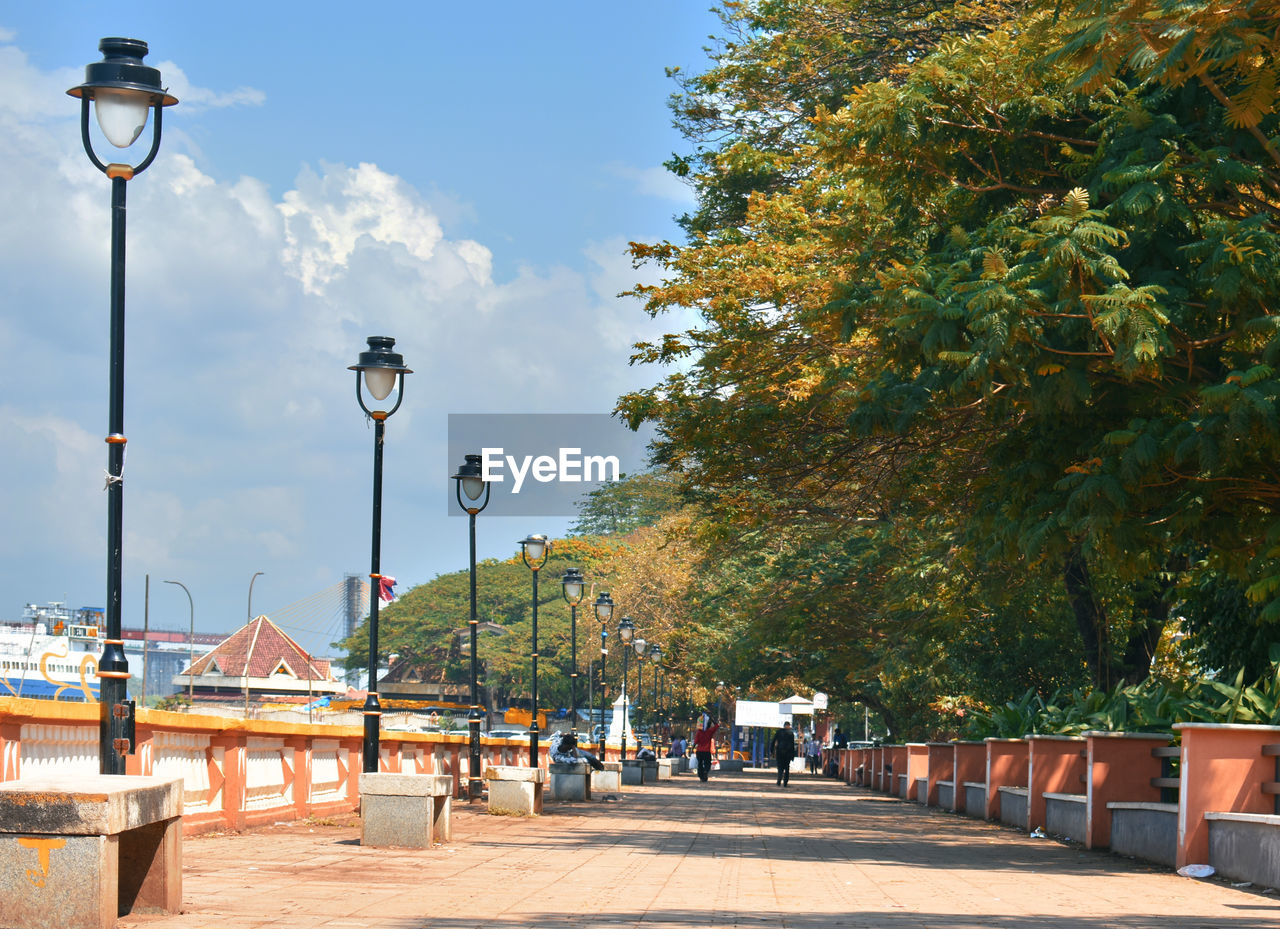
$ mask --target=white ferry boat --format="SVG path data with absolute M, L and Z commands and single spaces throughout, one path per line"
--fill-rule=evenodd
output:
M 0 624 L 0 697 L 11 696 L 81 702 L 97 702 L 99 695 L 97 660 L 101 650 L 100 630 L 103 617 L 102 610 L 88 607 L 72 610 L 55 601 L 42 607 L 34 604 L 26 604 L 21 624 Z

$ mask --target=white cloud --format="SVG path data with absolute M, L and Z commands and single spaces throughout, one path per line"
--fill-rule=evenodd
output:
M 266 95 L 262 91 L 249 87 L 243 87 L 230 91 L 216 91 L 192 85 L 184 70 L 173 62 L 167 60 L 152 65 L 160 70 L 164 82 L 169 93 L 180 101 L 186 111 L 202 108 L 222 108 L 238 106 L 260 106 L 266 101 Z
M 662 167 L 650 167 L 642 168 L 619 162 L 612 162 L 606 166 L 607 170 L 614 175 L 631 182 L 637 191 L 646 196 L 668 200 L 679 204 L 693 206 L 696 202 L 696 198 L 690 186 Z
M 393 335 L 410 368 L 403 407 L 388 424 L 384 546 L 391 571 L 411 585 L 459 564 L 457 521 L 441 521 L 450 463 L 444 461 L 445 417 L 448 412 L 607 412 L 621 392 L 653 378 L 626 366 L 629 343 L 669 324 L 648 322 L 634 302 L 614 299 L 635 277 L 621 239 L 567 247 L 565 266 L 524 268 L 511 279 L 494 281 L 492 251 L 480 240 L 455 236 L 422 191 L 371 163 L 303 168 L 291 189 L 277 197 L 259 177 L 220 182 L 202 170 L 198 157 L 169 149 L 128 187 L 125 554 L 127 622 L 140 618 L 141 575 L 175 577 L 191 586 L 201 627 L 230 628 L 243 617 L 243 584 L 255 570 L 267 570 L 254 597 L 263 607 L 304 599 L 318 582 L 367 566 L 371 433 L 355 402 L 352 365 L 367 335 Z M 58 100 L 62 117 L 0 98 L 0 201 L 0 342 L 8 365 L 0 428 L 8 443 L 0 465 L 0 509 L 9 527 L 32 527 L 0 542 L 0 620 L 29 599 L 101 600 L 106 497 L 101 491 L 105 464 L 110 186 L 86 160 L 63 93 L 78 77 L 37 71 L 16 48 L 0 47 L 0 83 Z M 166 62 L 175 95 L 203 99 L 192 87 L 177 88 L 181 70 Z M 255 102 L 236 93 L 203 97 L 207 106 Z
M 445 286 L 456 286 L 462 278 L 484 285 L 490 281 L 491 253 L 475 241 L 444 245 L 449 255 L 441 258 L 436 253 L 444 237 L 440 223 L 421 197 L 399 178 L 382 172 L 374 164 L 362 163 L 357 168 L 332 167 L 321 178 L 308 169 L 299 177 L 297 188 L 286 193 L 279 208 L 285 220 L 284 262 L 309 293 L 318 294 L 345 269 L 363 236 L 378 244 L 401 246 L 423 269 L 432 265 L 446 277 Z

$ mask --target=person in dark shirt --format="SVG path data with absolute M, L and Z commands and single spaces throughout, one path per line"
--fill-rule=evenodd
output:
M 782 729 L 778 730 L 773 737 L 769 746 L 770 753 L 774 755 L 777 765 L 777 786 L 789 786 L 789 777 L 791 761 L 796 757 L 796 745 L 795 734 L 791 727 L 791 721 L 786 721 Z

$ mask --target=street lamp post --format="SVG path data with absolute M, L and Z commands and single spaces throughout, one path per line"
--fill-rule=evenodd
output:
M 194 611 L 193 600 L 190 592 L 184 584 L 178 581 L 167 580 L 163 583 L 173 584 L 182 588 L 186 594 L 189 601 L 189 619 L 190 623 L 189 634 L 189 666 L 188 670 L 189 686 L 189 704 L 193 702 L 193 688 L 194 676 L 193 672 L 194 660 Z
M 584 578 L 577 568 L 568 568 L 562 578 L 562 595 L 571 608 L 571 668 L 570 673 L 571 693 L 570 710 L 571 730 L 576 736 L 577 730 L 577 681 L 578 675 L 576 653 L 576 611 L 584 593 Z
M 653 699 L 652 703 L 654 726 L 657 736 L 655 740 L 655 752 L 660 745 L 662 736 L 661 715 L 659 701 L 658 678 L 662 653 L 661 648 L 657 643 L 653 643 L 650 648 L 649 656 L 653 664 Z
M 98 45 L 104 60 L 85 66 L 85 82 L 66 91 L 81 100 L 81 133 L 83 146 L 92 164 L 111 180 L 110 360 L 109 365 L 108 503 L 106 635 L 98 665 L 100 684 L 99 773 L 113 775 L 125 775 L 125 756 L 133 752 L 134 708 L 127 698 L 128 667 L 121 632 L 123 518 L 124 406 L 126 182 L 150 166 L 160 147 L 163 108 L 178 102 L 162 88 L 160 71 L 141 63 L 149 48 L 141 39 L 103 38 Z M 154 110 L 152 142 L 147 156 L 135 166 L 102 162 L 95 153 L 89 130 L 89 113 L 91 100 L 101 129 L 109 144 L 122 149 L 130 147 L 145 127 L 149 110 Z
M 459 506 L 469 514 L 470 615 L 469 622 L 470 646 L 470 708 L 468 716 L 469 742 L 469 767 L 468 798 L 470 803 L 478 803 L 482 798 L 480 726 L 481 714 L 478 692 L 478 643 L 476 545 L 476 517 L 489 503 L 491 486 L 483 478 L 482 455 L 467 454 L 463 463 L 452 477 L 456 482 L 455 493 Z M 483 495 L 483 503 L 475 505 Z M 464 493 L 469 502 L 463 503 Z
M 252 594 L 255 580 L 258 576 L 262 576 L 265 572 L 258 571 L 254 573 L 251 579 L 248 590 L 247 613 L 247 622 L 252 622 L 253 617 L 252 608 Z
M 613 609 L 613 602 L 609 593 L 601 593 L 597 598 L 594 604 L 594 609 L 596 616 L 600 623 L 600 732 L 598 748 L 598 757 L 601 762 L 606 761 L 606 729 L 605 725 L 606 693 L 605 674 L 608 651 L 607 646 L 607 625 L 612 615 Z
M 356 393 L 360 408 L 375 424 L 371 547 L 369 643 L 367 696 L 364 707 L 363 773 L 378 772 L 381 709 L 377 689 L 379 599 L 381 591 L 380 558 L 383 454 L 385 421 L 398 410 L 403 398 L 405 375 L 413 372 L 404 365 L 402 355 L 392 351 L 395 344 L 394 337 L 370 336 L 367 340 L 368 350 L 360 353 L 358 363 L 347 368 L 356 372 Z M 396 401 L 389 411 L 370 410 L 364 399 L 363 390 L 367 390 L 374 401 L 384 401 L 395 388 Z
M 646 649 L 647 643 L 645 639 L 637 637 L 632 644 L 637 656 L 637 684 L 635 694 L 635 699 L 637 723 L 641 722 L 640 702 L 643 695 L 643 660 L 647 654 Z M 642 746 L 637 736 L 637 751 Z
M 622 645 L 622 651 L 624 662 L 622 681 L 622 692 L 621 757 L 624 761 L 627 756 L 628 700 L 628 683 L 630 645 L 633 639 L 635 631 L 635 625 L 629 616 L 623 616 L 619 623 L 619 634 Z
M 537 704 L 538 672 L 538 579 L 540 570 L 545 564 L 551 549 L 550 543 L 545 535 L 531 535 L 519 543 L 522 548 L 522 559 L 532 572 L 532 591 L 531 672 L 532 681 L 531 688 L 530 760 L 530 768 L 539 767 L 539 732 Z

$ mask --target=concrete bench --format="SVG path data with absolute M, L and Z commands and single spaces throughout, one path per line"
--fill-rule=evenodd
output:
M 590 789 L 602 795 L 609 794 L 617 795 L 622 791 L 622 763 L 618 761 L 605 761 L 603 770 L 590 772 Z
M 998 821 L 1028 831 L 1028 787 L 1001 786 L 997 788 L 1002 798 L 999 806 Z
M 365 772 L 360 774 L 359 785 L 361 797 L 361 844 L 379 847 L 396 846 L 401 847 L 425 848 L 451 840 L 451 808 L 454 783 L 452 775 L 425 775 L 377 772 Z
M 646 766 L 644 761 L 637 759 L 622 759 L 621 764 L 621 777 L 623 786 L 639 786 L 645 783 Z
M 1138 858 L 1176 868 L 1179 809 L 1178 804 L 1147 802 L 1111 802 L 1106 805 L 1112 814 L 1110 848 L 1115 853 Z
M 1083 794 L 1048 792 L 1044 795 L 1046 808 L 1045 829 L 1050 835 L 1061 836 L 1083 844 L 1087 833 L 1087 796 Z
M 1237 881 L 1248 881 L 1264 887 L 1280 890 L 1280 815 L 1221 812 L 1205 812 L 1209 827 L 1209 863 L 1222 875 Z
M 0 925 L 7 929 L 112 929 L 119 916 L 143 912 L 178 913 L 181 906 L 183 780 L 159 777 L 48 774 L 0 784 Z
M 488 812 L 498 815 L 537 816 L 543 812 L 543 791 L 547 773 L 545 769 L 513 766 L 491 765 L 486 769 L 485 776 L 489 783 L 489 793 Z
M 673 759 L 667 758 L 661 758 L 656 761 L 657 767 L 656 771 L 657 775 L 656 780 L 669 780 L 673 777 L 675 772 Z
M 567 801 L 590 801 L 591 789 L 590 767 L 585 760 L 573 763 L 551 763 L 548 767 L 551 799 Z

